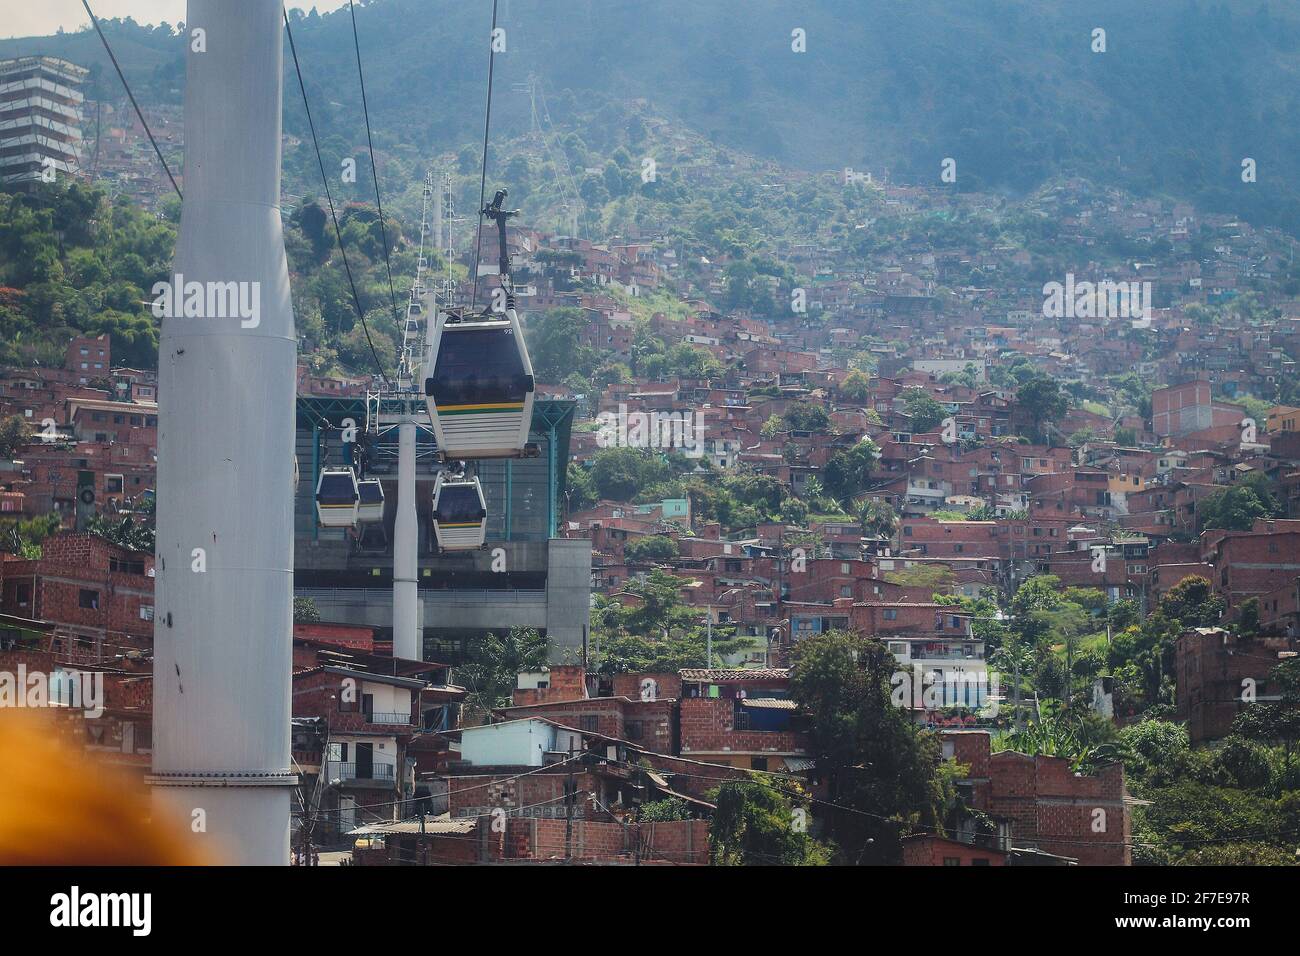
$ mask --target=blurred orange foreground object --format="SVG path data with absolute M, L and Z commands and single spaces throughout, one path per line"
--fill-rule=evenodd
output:
M 0 865 L 57 865 L 80 866 L 119 865 L 190 865 L 206 863 L 184 844 L 184 835 L 150 822 L 151 796 L 143 784 L 67 741 L 69 726 L 54 714 L 21 708 L 0 708 L 0 847 Z

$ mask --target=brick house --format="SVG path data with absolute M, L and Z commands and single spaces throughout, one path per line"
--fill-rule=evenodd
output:
M 0 612 L 47 621 L 58 626 L 60 650 L 102 660 L 130 650 L 142 651 L 152 648 L 154 600 L 153 555 L 125 549 L 93 534 L 62 532 L 45 540 L 40 559 L 17 559 L 5 555 Z
M 1122 764 L 1105 765 L 1094 775 L 1074 773 L 1065 758 L 1041 755 L 1031 756 L 1011 751 L 991 753 L 991 736 L 987 731 L 942 731 L 943 756 L 967 767 L 967 776 L 957 783 L 969 806 L 1010 824 L 1009 847 L 1031 849 L 1076 860 L 1081 865 L 1131 865 L 1130 816 L 1125 800 L 1126 794 Z
M 1220 627 L 1192 628 L 1179 636 L 1175 645 L 1176 719 L 1186 722 L 1192 744 L 1221 739 L 1230 733 L 1232 722 L 1249 704 L 1251 697 L 1257 701 L 1275 698 L 1276 691 L 1269 687 L 1268 675 L 1284 654 L 1297 652 L 1295 637 L 1247 639 Z

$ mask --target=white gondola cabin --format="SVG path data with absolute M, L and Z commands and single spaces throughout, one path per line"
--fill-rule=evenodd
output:
M 425 366 L 431 371 L 425 381 L 426 400 L 438 448 L 444 460 L 468 460 L 522 456 L 528 440 L 536 385 L 516 309 L 509 307 L 504 315 L 475 315 L 463 318 L 453 313 L 439 313 Z
M 371 523 L 383 521 L 385 498 L 381 481 L 377 479 L 366 479 L 358 482 L 359 499 L 357 520 L 361 523 Z
M 438 548 L 443 551 L 461 551 L 481 548 L 485 540 L 487 510 L 478 478 L 464 479 L 448 478 L 440 472 L 435 481 L 433 495 L 433 525 Z
M 322 527 L 347 527 L 356 523 L 359 501 L 358 484 L 353 470 L 349 468 L 325 468 L 319 474 L 315 497 L 318 520 Z

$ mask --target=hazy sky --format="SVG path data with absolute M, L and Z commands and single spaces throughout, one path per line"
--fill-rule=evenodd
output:
M 0 17 L 0 35 L 7 37 L 40 36 L 54 33 L 61 27 L 68 32 L 89 24 L 82 3 L 78 0 L 0 0 L 3 13 Z M 91 0 L 91 8 L 100 19 L 131 16 L 141 24 L 174 23 L 185 20 L 186 0 Z M 322 13 L 347 5 L 347 0 L 316 0 L 312 2 L 294 2 L 290 1 L 287 6 L 309 10 L 314 6 Z

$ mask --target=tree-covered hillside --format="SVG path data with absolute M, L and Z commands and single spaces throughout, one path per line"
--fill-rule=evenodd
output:
M 159 327 L 148 306 L 154 284 L 168 278 L 174 253 L 178 202 L 170 198 L 159 215 L 150 215 L 124 198 L 111 203 L 102 190 L 75 181 L 16 193 L 0 192 L 0 366 L 62 365 L 67 339 L 76 334 L 112 334 L 114 363 L 144 368 L 156 368 Z M 308 201 L 285 223 L 285 239 L 293 281 L 294 308 L 302 356 L 318 371 L 373 372 L 373 362 L 356 314 L 328 215 L 317 205 Z M 385 275 L 377 215 L 367 207 L 349 206 L 340 210 L 342 231 L 374 343 L 388 370 L 392 369 L 398 337 Z M 389 237 L 399 248 L 392 262 L 398 281 L 410 281 L 416 252 L 402 240 L 399 224 L 389 220 Z M 446 267 L 436 255 L 431 264 Z M 406 295 L 399 287 L 399 307 Z
M 958 188 L 1027 191 L 1055 175 L 1077 173 L 1142 192 L 1162 193 L 1294 229 L 1300 217 L 1300 131 L 1288 120 L 1300 111 L 1300 10 L 1282 0 L 1236 3 L 1178 0 L 1149 4 L 1102 0 L 1083 5 L 1065 0 L 815 0 L 794 6 L 774 0 L 668 0 L 646 5 L 575 0 L 562 10 L 544 0 L 511 0 L 500 7 L 507 49 L 497 57 L 494 126 L 505 137 L 532 127 L 532 100 L 514 88 L 535 76 L 540 126 L 578 135 L 595 152 L 612 151 L 642 101 L 677 125 L 721 145 L 808 169 L 868 168 L 900 180 L 935 182 L 945 157 L 957 160 Z M 358 11 L 375 136 L 402 185 L 415 185 L 431 155 L 461 149 L 481 136 L 489 5 L 422 0 L 373 0 Z M 364 138 L 347 10 L 326 16 L 302 15 L 294 31 L 330 154 L 352 151 Z M 108 31 L 145 98 L 177 98 L 183 85 L 182 42 L 128 21 L 111 23 Z M 54 52 L 96 66 L 101 82 L 113 79 L 91 34 L 0 41 L 0 54 Z M 287 130 L 307 134 L 295 84 L 286 82 Z M 1259 182 L 1242 183 L 1241 161 L 1255 159 Z M 1106 30 L 1106 53 L 1092 52 L 1096 28 Z M 792 51 L 793 30 L 804 30 L 807 52 Z M 308 169 L 306 154 L 286 161 Z

